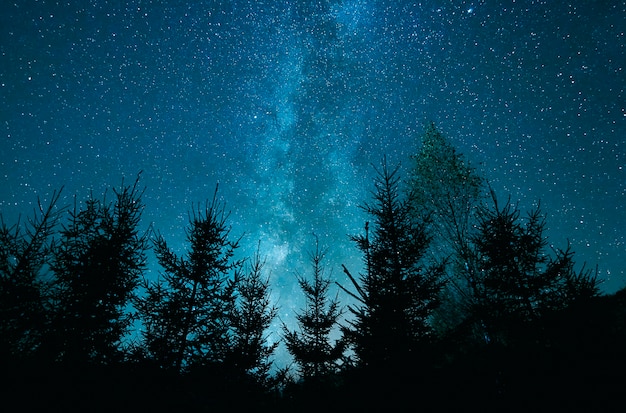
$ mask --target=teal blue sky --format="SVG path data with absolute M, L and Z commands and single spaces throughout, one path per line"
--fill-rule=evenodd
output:
M 361 231 L 365 218 L 357 206 L 368 199 L 375 166 L 383 157 L 407 170 L 427 121 L 432 121 L 470 159 L 503 199 L 509 196 L 525 211 L 540 201 L 547 218 L 549 242 L 561 248 L 570 240 L 579 263 L 598 270 L 606 293 L 625 287 L 626 171 L 626 39 L 626 7 L 623 1 L 385 1 L 363 0 L 327 1 L 24 1 L 5 3 L 0 18 L 0 211 L 9 223 L 31 213 L 39 196 L 44 202 L 63 185 L 62 205 L 134 179 L 140 169 L 146 190 L 144 225 L 154 224 L 180 253 L 184 250 L 184 229 L 191 206 L 211 197 L 216 184 L 231 216 L 234 236 L 242 236 L 242 255 L 250 254 L 260 241 L 283 319 L 288 319 L 299 302 L 294 272 L 306 273 L 308 267 L 302 258 L 314 245 L 314 233 L 329 250 L 327 263 L 331 277 L 341 278 L 340 263 L 359 270 L 360 258 L 347 236 Z

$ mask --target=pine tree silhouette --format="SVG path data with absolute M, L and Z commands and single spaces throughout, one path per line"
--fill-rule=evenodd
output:
M 232 365 L 236 369 L 248 375 L 263 388 L 268 389 L 274 385 L 270 372 L 272 364 L 271 358 L 279 344 L 277 340 L 269 344 L 268 331 L 279 309 L 271 303 L 269 292 L 269 278 L 264 277 L 263 270 L 265 263 L 261 258 L 259 248 L 255 254 L 247 265 L 245 272 L 238 272 L 234 281 L 237 298 L 237 304 L 233 310 L 232 322 L 233 334 L 233 342 L 231 350 L 227 357 L 227 363 Z
M 439 247 L 443 244 L 450 250 L 454 251 L 454 245 L 466 238 L 473 214 L 482 196 L 484 180 L 469 163 L 462 154 L 457 151 L 451 143 L 436 127 L 434 123 L 430 123 L 426 129 L 422 138 L 422 146 L 414 158 L 414 164 L 409 177 L 409 195 L 410 201 L 413 205 L 413 212 L 421 214 L 432 219 L 431 225 L 433 229 L 433 243 Z
M 49 263 L 54 246 L 51 239 L 63 209 L 54 210 L 61 194 L 61 190 L 53 193 L 49 204 L 46 208 L 38 201 L 38 208 L 28 220 L 24 230 L 19 223 L 9 228 L 0 215 L 0 352 L 3 362 L 7 363 L 27 359 L 39 350 L 48 315 L 45 306 L 48 284 L 44 278 L 44 269 Z
M 484 196 L 484 180 L 469 163 L 463 155 L 455 149 L 451 142 L 431 122 L 424 132 L 420 149 L 414 158 L 414 162 L 409 181 L 410 200 L 413 213 L 429 218 L 430 231 L 433 238 L 428 252 L 446 263 L 447 282 L 444 291 L 445 299 L 435 313 L 433 322 L 439 334 L 444 334 L 459 325 L 467 316 L 472 298 L 476 293 L 472 280 L 467 278 L 469 274 L 467 268 L 473 266 L 469 243 L 471 231 L 476 222 L 476 216 L 479 205 Z
M 342 313 L 337 299 L 329 299 L 328 294 L 331 281 L 325 276 L 322 264 L 325 257 L 325 251 L 320 249 L 317 238 L 315 250 L 309 255 L 313 272 L 311 280 L 299 274 L 298 283 L 305 296 L 306 303 L 304 309 L 296 315 L 299 331 L 290 331 L 287 326 L 283 326 L 284 336 L 287 348 L 297 364 L 301 377 L 306 381 L 319 382 L 325 377 L 337 372 L 338 364 L 343 355 L 345 348 L 344 342 L 340 339 L 333 342 L 330 335 L 337 326 Z
M 410 202 L 401 198 L 397 168 L 391 172 L 384 161 L 375 183 L 372 203 L 367 203 L 362 207 L 373 219 L 365 225 L 365 235 L 351 237 L 364 255 L 365 271 L 358 280 L 344 267 L 344 271 L 350 279 L 356 292 L 347 291 L 357 300 L 357 304 L 348 307 L 355 317 L 350 323 L 351 328 L 344 328 L 344 334 L 350 339 L 361 366 L 376 369 L 398 368 L 417 353 L 419 344 L 428 340 L 431 332 L 428 319 L 439 303 L 439 294 L 443 285 L 443 265 L 425 265 L 425 255 L 431 238 L 427 231 L 427 222 L 423 219 L 416 219 Z
M 519 209 L 508 201 L 503 206 L 499 205 L 495 195 L 492 190 L 492 207 L 483 207 L 480 211 L 477 232 L 471 237 L 473 248 L 475 268 L 472 273 L 477 292 L 472 309 L 472 313 L 483 327 L 484 333 L 488 339 L 506 343 L 520 324 L 537 322 L 552 312 L 566 308 L 577 300 L 590 298 L 598 294 L 598 278 L 587 270 L 575 271 L 572 251 L 569 246 L 564 250 L 555 249 L 555 255 L 551 256 L 546 252 L 547 241 L 544 235 L 545 227 L 545 218 L 539 207 L 529 212 L 525 222 L 521 219 Z
M 227 224 L 228 215 L 217 198 L 217 186 L 212 201 L 203 209 L 194 210 L 187 231 L 187 239 L 190 245 L 188 254 L 183 257 L 177 256 L 169 247 L 164 237 L 159 234 L 154 241 L 155 252 L 163 271 L 158 281 L 145 283 L 145 296 L 136 302 L 144 327 L 144 338 L 148 356 L 161 366 L 178 372 L 193 366 L 209 365 L 213 363 L 223 363 L 232 345 L 232 331 L 231 324 L 235 303 L 235 284 L 229 281 L 231 273 L 240 269 L 242 263 L 233 259 L 234 252 L 238 246 L 238 241 L 230 241 L 230 228 Z
M 60 361 L 75 363 L 109 363 L 121 358 L 120 345 L 132 321 L 127 309 L 146 266 L 147 234 L 140 234 L 138 229 L 143 209 L 141 198 L 143 191 L 138 187 L 139 175 L 133 185 L 122 185 L 121 191 L 114 190 L 115 202 L 111 204 L 91 197 L 85 203 L 85 207 L 81 210 L 75 205 L 68 224 L 63 226 L 51 265 L 54 276 L 52 295 L 52 319 L 46 345 L 52 352 L 52 357 Z

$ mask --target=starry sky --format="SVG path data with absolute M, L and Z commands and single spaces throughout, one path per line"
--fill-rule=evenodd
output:
M 132 181 L 140 170 L 145 191 L 144 227 L 153 224 L 179 253 L 184 252 L 188 210 L 212 197 L 216 184 L 229 211 L 233 237 L 242 236 L 241 256 L 251 255 L 259 241 L 282 320 L 288 322 L 301 300 L 294 274 L 310 271 L 306 258 L 317 237 L 327 249 L 327 274 L 342 281 L 341 262 L 358 273 L 361 265 L 359 254 L 347 235 L 360 233 L 366 218 L 358 206 L 369 199 L 374 169 L 383 159 L 407 172 L 427 122 L 432 121 L 490 182 L 502 200 L 509 196 L 524 212 L 540 202 L 547 217 L 549 242 L 563 249 L 570 240 L 579 264 L 598 269 L 606 293 L 626 286 L 626 206 L 626 2 L 609 0 L 563 1 L 522 0 L 430 1 L 364 0 L 310 1 L 180 1 L 102 0 L 80 1 L 22 0 L 4 3 L 0 19 L 0 212 L 10 224 L 31 213 L 39 196 L 44 202 L 63 185 L 62 205 L 72 205 L 74 195 L 80 199 Z

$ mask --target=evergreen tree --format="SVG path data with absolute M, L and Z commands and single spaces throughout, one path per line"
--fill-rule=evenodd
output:
M 465 158 L 436 127 L 434 123 L 430 123 L 427 128 L 422 138 L 422 144 L 418 153 L 414 158 L 415 162 L 409 180 L 410 201 L 414 212 L 431 218 L 431 225 L 433 229 L 433 242 L 438 248 L 445 247 L 445 253 L 449 253 L 455 250 L 455 246 L 467 239 L 468 231 L 472 223 L 472 217 L 482 196 L 483 180 Z
M 163 270 L 162 277 L 155 282 L 145 282 L 145 296 L 136 303 L 145 328 L 144 336 L 147 355 L 162 367 L 179 371 L 194 366 L 203 366 L 218 363 L 223 363 L 232 345 L 232 320 L 235 303 L 235 283 L 229 282 L 230 272 L 239 270 L 241 263 L 232 259 L 239 242 L 229 240 L 230 228 L 227 224 L 228 215 L 217 197 L 217 186 L 212 200 L 203 210 L 199 208 L 192 213 L 187 233 L 189 252 L 186 256 L 177 256 L 169 247 L 163 236 L 159 233 L 154 242 L 155 253 Z
M 263 271 L 265 262 L 261 260 L 258 249 L 244 273 L 237 272 L 234 282 L 238 298 L 236 306 L 233 310 L 232 326 L 233 330 L 233 344 L 228 356 L 228 363 L 232 364 L 235 369 L 243 372 L 253 378 L 257 383 L 266 388 L 271 386 L 270 370 L 272 363 L 271 358 L 278 346 L 278 342 L 268 343 L 268 331 L 279 310 L 271 304 L 269 293 L 269 278 L 264 278 Z
M 0 216 L 0 353 L 3 361 L 22 359 L 32 355 L 41 345 L 41 335 L 46 324 L 47 316 L 45 306 L 47 283 L 43 277 L 43 272 L 49 264 L 53 247 L 51 237 L 59 219 L 60 211 L 54 211 L 61 192 L 55 191 L 48 206 L 45 209 L 39 201 L 38 208 L 28 220 L 24 231 L 19 222 L 10 228 Z
M 546 251 L 547 241 L 544 236 L 545 218 L 538 207 L 529 213 L 525 222 L 520 217 L 520 210 L 508 201 L 504 206 L 500 207 L 492 191 L 493 208 L 481 208 L 477 231 L 472 237 L 475 269 L 470 276 L 478 293 L 473 304 L 473 315 L 482 328 L 482 334 L 490 341 L 495 341 L 506 344 L 515 330 L 524 324 L 535 323 L 556 310 L 562 310 L 578 300 L 590 298 L 598 294 L 598 279 L 588 271 L 575 272 L 574 267 L 573 254 L 569 246 L 564 250 L 556 250 L 555 256 L 550 256 Z
M 115 200 L 113 204 L 91 198 L 86 201 L 84 209 L 78 210 L 76 204 L 67 225 L 62 228 L 59 242 L 55 249 L 51 267 L 54 273 L 52 296 L 52 320 L 46 341 L 54 359 L 80 363 L 89 362 L 108 363 L 120 357 L 120 346 L 128 330 L 132 320 L 127 310 L 145 268 L 147 245 L 147 234 L 140 234 L 138 229 L 143 208 L 141 197 L 143 192 L 138 188 L 139 176 L 131 187 L 122 185 L 121 191 L 114 190 Z
M 426 265 L 424 258 L 431 238 L 427 231 L 427 223 L 424 217 L 416 218 L 410 202 L 401 198 L 397 168 L 389 172 L 385 162 L 375 182 L 374 201 L 363 206 L 364 210 L 373 218 L 371 234 L 368 222 L 365 226 L 365 235 L 352 237 L 364 255 L 365 271 L 358 282 L 344 266 L 344 270 L 354 285 L 356 292 L 351 294 L 359 303 L 349 307 L 355 318 L 351 323 L 352 328 L 345 328 L 344 332 L 352 341 L 356 355 L 362 366 L 398 368 L 412 354 L 416 355 L 418 345 L 427 341 L 430 335 L 429 318 L 439 303 L 439 296 L 442 286 L 443 267 L 439 265 Z
M 320 249 L 317 239 L 315 251 L 309 255 L 313 271 L 312 280 L 299 275 L 298 283 L 305 296 L 305 308 L 296 315 L 300 331 L 290 331 L 287 326 L 283 326 L 285 342 L 288 350 L 293 357 L 299 368 L 299 373 L 305 381 L 318 381 L 337 371 L 339 361 L 342 357 L 345 349 L 345 343 L 340 339 L 333 343 L 330 336 L 337 325 L 342 313 L 337 299 L 328 299 L 328 293 L 331 282 L 325 275 L 322 265 L 326 252 Z
M 447 281 L 441 307 L 436 311 L 435 322 L 440 332 L 450 329 L 461 323 L 466 316 L 471 302 L 476 293 L 470 281 L 465 277 L 468 273 L 466 268 L 472 265 L 469 243 L 470 232 L 476 221 L 476 212 L 483 195 L 484 180 L 469 163 L 462 154 L 458 152 L 447 138 L 431 122 L 427 127 L 422 138 L 421 148 L 415 157 L 415 161 L 409 180 L 410 201 L 413 213 L 431 218 L 430 225 L 433 238 L 430 247 L 430 252 L 439 259 L 446 261 Z

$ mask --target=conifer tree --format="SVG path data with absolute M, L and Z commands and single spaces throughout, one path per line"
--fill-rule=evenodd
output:
M 47 317 L 45 306 L 47 286 L 43 271 L 50 261 L 53 244 L 51 238 L 60 216 L 61 210 L 54 210 L 62 191 L 55 191 L 48 206 L 44 208 L 38 200 L 38 208 L 28 220 L 24 230 L 19 223 L 9 227 L 0 216 L 0 353 L 3 359 L 16 361 L 31 356 L 39 349 Z
M 372 203 L 367 203 L 362 207 L 372 218 L 371 232 L 369 221 L 365 226 L 365 234 L 352 237 L 364 256 L 365 270 L 358 281 L 344 266 L 344 271 L 352 282 L 356 292 L 348 292 L 357 300 L 357 304 L 349 307 L 356 318 L 350 322 L 352 328 L 344 328 L 344 334 L 351 339 L 357 357 L 361 365 L 376 368 L 396 368 L 416 352 L 419 344 L 427 341 L 430 335 L 429 318 L 439 303 L 439 295 L 442 287 L 443 266 L 426 264 L 425 255 L 431 238 L 427 231 L 427 224 L 424 218 L 416 218 L 411 203 L 401 197 L 397 168 L 391 172 L 384 161 L 382 170 L 378 171 Z
M 134 184 L 126 186 L 122 183 L 121 191 L 114 190 L 115 202 L 111 204 L 91 197 L 86 201 L 84 209 L 78 210 L 76 204 L 68 222 L 61 231 L 59 242 L 55 249 L 51 266 L 54 276 L 52 295 L 52 320 L 46 341 L 52 357 L 58 360 L 81 363 L 89 362 L 109 363 L 121 357 L 120 348 L 122 341 L 130 326 L 131 318 L 127 310 L 145 268 L 147 245 L 147 234 L 138 232 L 143 205 L 141 198 L 143 191 L 138 188 L 139 176 Z
M 507 344 L 516 328 L 526 323 L 534 323 L 541 320 L 550 313 L 567 307 L 578 300 L 590 298 L 598 294 L 598 280 L 590 271 L 575 272 L 573 254 L 569 246 L 565 250 L 555 249 L 555 256 L 550 256 L 546 251 L 547 241 L 544 234 L 545 226 L 545 218 L 539 207 L 531 211 L 525 220 L 521 219 L 519 209 L 508 201 L 503 206 L 499 205 L 492 191 L 493 206 L 480 208 L 477 232 L 471 237 L 476 268 L 471 275 L 478 293 L 473 304 L 472 313 L 483 330 L 481 334 L 489 340 Z
M 299 331 L 290 331 L 287 326 L 283 326 L 285 342 L 288 350 L 293 357 L 298 366 L 300 374 L 304 380 L 318 382 L 329 375 L 337 371 L 339 361 L 342 357 L 345 349 L 344 341 L 340 339 L 333 342 L 330 336 L 338 325 L 338 321 L 342 314 L 338 300 L 327 298 L 331 281 L 325 275 L 322 264 L 325 256 L 325 251 L 320 250 L 319 242 L 316 238 L 316 249 L 310 255 L 313 273 L 311 279 L 298 275 L 298 283 L 305 296 L 305 308 L 296 315 Z
M 278 346 L 278 342 L 268 343 L 268 330 L 277 315 L 278 308 L 271 304 L 269 292 L 269 278 L 264 278 L 263 271 L 265 263 L 261 258 L 258 250 L 248 264 L 245 272 L 237 272 L 234 282 L 238 299 L 232 315 L 233 341 L 227 360 L 234 368 L 250 376 L 262 387 L 267 388 L 271 386 L 270 370 L 272 363 L 271 358 Z
M 189 244 L 189 253 L 185 256 L 178 256 L 171 250 L 164 237 L 159 233 L 154 242 L 155 253 L 163 271 L 158 281 L 145 283 L 145 296 L 136 302 L 144 327 L 144 337 L 147 355 L 163 368 L 181 371 L 190 367 L 223 363 L 232 345 L 232 331 L 231 324 L 235 303 L 235 284 L 229 281 L 232 272 L 239 270 L 241 263 L 232 258 L 239 242 L 230 240 L 230 228 L 227 224 L 228 215 L 217 198 L 217 186 L 212 201 L 207 203 L 204 209 L 199 208 L 192 213 L 187 231 L 187 240 Z
M 470 304 L 477 293 L 471 280 L 467 278 L 469 268 L 473 266 L 469 243 L 471 231 L 476 221 L 476 213 L 483 195 L 484 180 L 469 163 L 461 153 L 457 151 L 449 140 L 431 122 L 427 127 L 422 137 L 422 144 L 416 156 L 409 180 L 409 197 L 414 214 L 430 218 L 430 231 L 433 237 L 429 252 L 438 259 L 446 262 L 447 283 L 444 289 L 445 298 L 436 313 L 434 321 L 440 334 L 459 325 L 467 315 Z
M 458 152 L 447 138 L 431 122 L 426 129 L 422 138 L 422 144 L 420 150 L 414 158 L 415 162 L 409 178 L 409 187 L 410 199 L 414 213 L 430 217 L 433 228 L 433 241 L 437 247 L 445 246 L 449 250 L 453 250 L 458 243 L 466 240 L 468 231 L 472 223 L 472 219 L 482 195 L 483 179 L 468 162 L 462 154 Z

